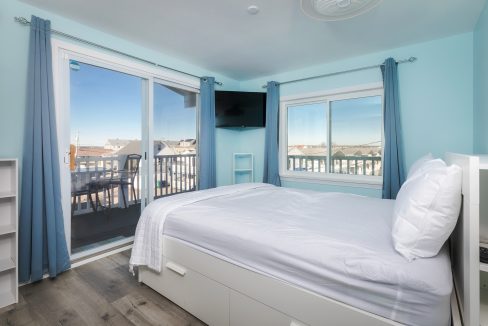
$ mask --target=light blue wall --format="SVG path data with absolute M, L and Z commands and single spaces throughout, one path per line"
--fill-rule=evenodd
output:
M 475 28 L 474 35 L 474 149 L 476 153 L 488 153 L 488 61 L 488 3 L 484 9 Z
M 196 75 L 211 75 L 224 83 L 223 89 L 238 89 L 239 85 L 237 81 L 225 77 L 170 56 L 140 46 L 80 24 L 76 22 L 22 3 L 15 0 L 1 0 L 0 5 L 0 42 L 1 46 L 0 59 L 0 157 L 12 157 L 21 158 L 24 129 L 24 119 L 26 103 L 27 66 L 28 56 L 29 28 L 14 22 L 14 16 L 23 16 L 29 19 L 32 14 L 51 20 L 53 28 L 97 43 L 103 44 L 121 51 L 154 61 L 173 68 L 189 72 Z
M 232 184 L 232 179 L 233 153 L 250 153 L 254 154 L 254 182 L 262 182 L 264 155 L 264 128 L 216 128 L 217 146 L 217 156 L 219 164 L 217 171 L 217 182 L 218 186 Z
M 222 89 L 254 91 L 261 90 L 261 85 L 272 79 L 280 81 L 379 63 L 389 56 L 403 58 L 415 55 L 420 59 L 416 64 L 400 66 L 402 118 L 405 134 L 406 161 L 407 167 L 418 157 L 429 151 L 439 156 L 447 150 L 470 153 L 473 148 L 473 34 L 469 33 L 429 42 L 368 55 L 333 63 L 242 82 L 236 81 L 159 52 L 148 49 L 88 27 L 73 21 L 14 0 L 0 1 L 0 43 L 3 47 L 0 56 L 0 157 L 21 157 L 23 137 L 29 29 L 14 22 L 13 16 L 29 16 L 34 14 L 52 21 L 53 28 L 151 60 L 199 75 L 212 75 L 225 83 Z M 255 156 L 255 182 L 262 179 L 264 148 L 264 129 L 216 129 L 218 162 L 217 171 L 217 185 L 230 184 L 232 179 L 232 152 L 252 152 Z M 378 70 L 345 75 L 281 87 L 283 96 L 381 81 L 381 76 Z M 328 190 L 348 191 L 370 195 L 379 195 L 378 190 L 344 187 L 327 187 L 289 182 L 289 186 Z M 481 49 L 486 52 L 486 18 L 479 23 L 475 36 L 485 41 L 477 44 L 477 54 L 481 56 Z M 486 109 L 486 92 L 477 92 L 484 95 L 483 102 Z M 486 132 L 486 128 L 477 127 L 479 132 Z
M 283 81 L 376 64 L 391 56 L 397 59 L 403 59 L 412 56 L 419 57 L 415 64 L 404 64 L 399 67 L 401 114 L 404 138 L 406 167 L 408 167 L 419 157 L 428 152 L 441 157 L 446 151 L 473 153 L 473 33 L 467 33 L 429 42 L 403 47 L 332 63 L 247 81 L 240 84 L 242 90 L 255 91 L 262 90 L 261 86 L 269 80 Z M 382 81 L 380 70 L 377 69 L 281 86 L 281 95 L 284 96 L 378 82 Z M 260 130 L 249 137 L 246 131 L 239 133 L 240 144 L 256 154 L 261 152 L 264 139 L 264 131 Z M 313 189 L 340 191 L 348 191 L 361 194 L 379 196 L 381 191 L 361 188 L 323 186 L 316 185 L 295 183 L 285 183 L 285 186 L 302 187 Z M 256 165 L 263 165 L 262 161 L 256 160 Z

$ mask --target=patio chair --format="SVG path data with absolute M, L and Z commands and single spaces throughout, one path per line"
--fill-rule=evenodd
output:
M 129 154 L 126 159 L 123 170 L 115 171 L 113 176 L 109 179 L 98 183 L 99 188 L 105 187 L 109 192 L 113 186 L 120 186 L 124 203 L 124 207 L 127 208 L 127 202 L 124 188 L 131 186 L 134 199 L 137 204 L 137 197 L 134 184 L 136 178 L 138 173 L 140 160 L 141 160 L 142 156 L 138 154 Z
M 76 185 L 78 184 L 72 182 L 71 196 L 73 198 L 71 210 L 71 215 L 74 216 L 74 212 L 77 202 L 77 198 L 80 196 L 86 195 L 91 206 L 93 210 L 93 211 L 97 211 L 96 207 L 93 201 L 92 196 L 93 190 L 90 184 L 86 183 L 82 185 Z

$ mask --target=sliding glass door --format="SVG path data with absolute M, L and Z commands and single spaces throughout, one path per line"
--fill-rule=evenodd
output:
M 141 211 L 140 204 L 141 176 L 140 169 L 143 150 L 141 139 L 141 120 L 143 103 L 142 94 L 143 80 L 139 77 L 70 59 L 70 159 L 71 193 L 71 253 L 78 253 L 133 236 Z
M 169 195 L 196 190 L 197 182 L 197 160 L 198 80 L 163 71 L 90 50 L 54 41 L 53 51 L 56 107 L 62 166 L 63 209 L 67 241 L 73 260 L 117 246 L 129 245 L 133 238 L 141 212 L 152 200 Z
M 154 109 L 153 114 L 154 146 L 154 198 L 184 192 L 196 190 L 197 172 L 196 164 L 197 154 L 197 93 L 193 90 L 174 86 L 161 82 L 154 83 Z

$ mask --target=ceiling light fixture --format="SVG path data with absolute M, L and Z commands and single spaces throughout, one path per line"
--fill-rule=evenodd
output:
M 377 6 L 382 0 L 301 0 L 301 8 L 306 14 L 314 18 L 327 21 L 334 21 L 348 19 L 362 14 Z
M 259 7 L 255 5 L 251 5 L 247 8 L 247 12 L 252 15 L 256 15 L 259 11 Z

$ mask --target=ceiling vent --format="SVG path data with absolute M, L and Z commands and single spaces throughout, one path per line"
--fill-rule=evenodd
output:
M 314 18 L 326 21 L 335 21 L 348 19 L 362 14 L 377 6 L 382 0 L 301 0 L 301 6 L 303 11 L 308 15 Z

